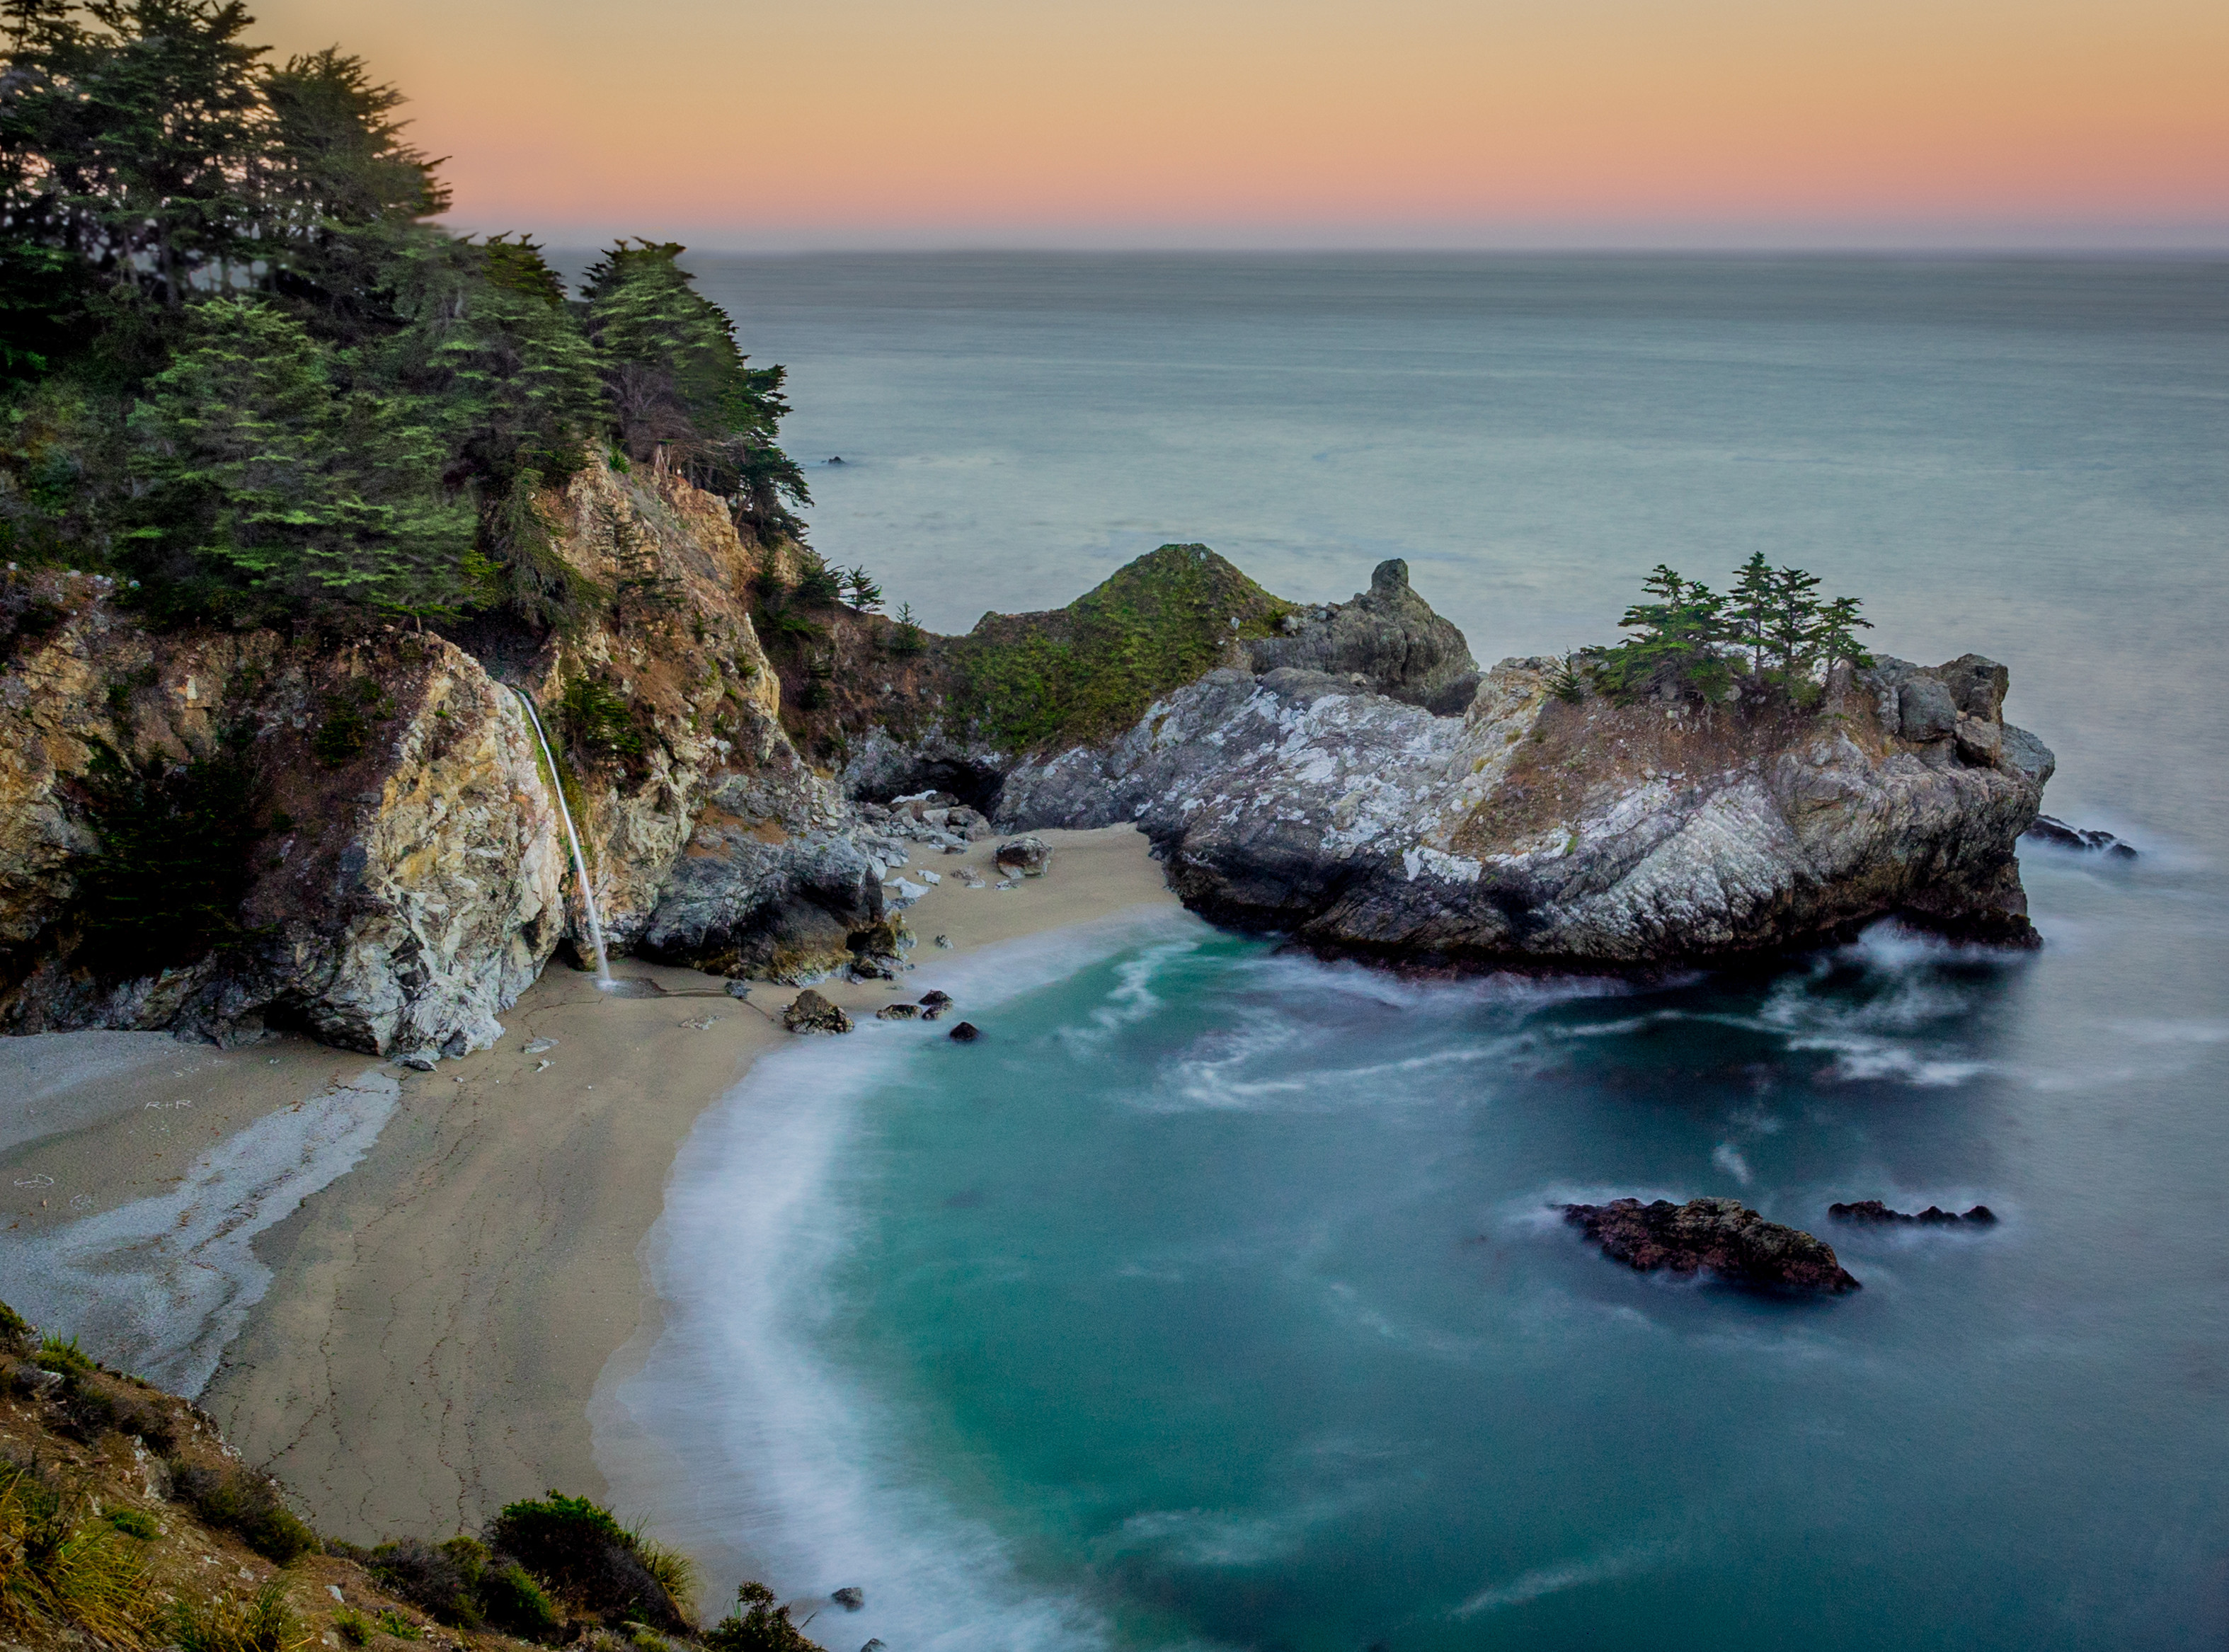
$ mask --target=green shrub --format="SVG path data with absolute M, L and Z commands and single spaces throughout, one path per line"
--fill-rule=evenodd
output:
M 1021 751 L 1059 739 L 1089 738 L 1131 727 L 1156 696 L 1194 680 L 1222 661 L 1234 640 L 1269 635 L 1288 607 L 1204 545 L 1166 545 L 1124 567 L 1097 588 L 1057 614 L 1019 617 L 986 616 L 970 634 L 947 646 L 958 681 L 952 701 L 957 712 L 1003 749 Z
M 633 727 L 633 708 L 624 697 L 594 678 L 583 675 L 568 679 L 560 698 L 559 710 L 564 725 L 576 744 L 587 750 L 601 749 L 626 756 L 639 755 L 643 749 L 642 735 Z
M 645 1540 L 638 1531 L 625 1527 L 607 1510 L 588 1498 L 567 1496 L 553 1490 L 545 1498 L 506 1505 L 487 1532 L 488 1542 L 498 1554 L 520 1562 L 578 1610 L 611 1623 L 639 1619 L 653 1628 L 679 1631 L 688 1623 L 679 1604 L 689 1581 L 685 1559 Z M 668 1578 L 682 1583 L 681 1592 L 668 1587 Z
M 727 1617 L 703 1637 L 711 1652 L 824 1652 L 818 1643 L 809 1641 L 790 1620 L 787 1607 L 778 1604 L 774 1592 L 761 1583 L 745 1582 L 737 1591 L 737 1611 Z
M 48 1370 L 68 1375 L 87 1375 L 97 1371 L 97 1362 L 81 1347 L 74 1335 L 66 1340 L 55 1335 L 48 1335 L 42 1341 L 35 1363 Z
M 469 1629 L 479 1628 L 487 1615 L 476 1595 L 490 1559 L 486 1548 L 467 1537 L 459 1537 L 438 1546 L 416 1540 L 385 1542 L 357 1558 L 382 1585 L 438 1619 Z
M 378 1628 L 386 1634 L 399 1639 L 414 1641 L 422 1638 L 422 1632 L 420 1627 L 402 1617 L 400 1613 L 390 1608 L 380 1611 L 376 1621 Z
M 173 1464 L 173 1482 L 177 1497 L 188 1503 L 205 1523 L 232 1531 L 257 1552 L 282 1566 L 321 1546 L 311 1527 L 285 1507 L 274 1485 L 265 1476 L 238 1469 L 214 1469 L 196 1465 Z
M 376 725 L 393 716 L 392 700 L 373 678 L 363 677 L 353 679 L 346 689 L 323 700 L 324 716 L 312 742 L 312 755 L 327 768 L 341 767 L 362 755 L 368 748 Z
M 41 1623 L 68 1625 L 114 1646 L 139 1644 L 150 1615 L 144 1564 L 119 1532 L 106 1522 L 85 1523 L 72 1520 L 61 1495 L 28 1469 L 0 1462 L 0 1635 L 27 1639 Z
M 562 1626 L 562 1617 L 542 1585 L 519 1563 L 513 1561 L 489 1568 L 482 1576 L 477 1593 L 489 1623 L 524 1639 L 554 1640 Z
M 374 1623 L 352 1608 L 342 1607 L 332 1614 L 331 1622 L 336 1631 L 350 1644 L 360 1648 L 368 1644 L 374 1631 Z
M 118 1508 L 108 1512 L 106 1518 L 112 1527 L 129 1536 L 145 1540 L 151 1540 L 160 1534 L 160 1526 L 153 1517 L 140 1510 L 130 1508 Z

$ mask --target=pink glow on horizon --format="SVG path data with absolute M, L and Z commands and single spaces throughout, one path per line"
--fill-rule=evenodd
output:
M 627 12 L 574 0 L 392 0 L 376 11 L 333 0 L 272 0 L 257 34 L 291 51 L 339 42 L 411 93 L 418 140 L 448 160 L 459 222 L 565 237 L 632 227 L 736 245 L 999 235 L 1010 239 L 1380 239 L 1505 232 L 1552 240 L 1558 227 L 1673 237 L 1722 224 L 1817 235 L 1905 224 L 1937 241 L 2028 223 L 2080 240 L 2168 226 L 2229 245 L 2229 5 L 2161 0 L 2106 5 L 1975 0 L 1828 10 L 1750 0 L 1565 0 L 1556 5 L 1394 0 L 1370 10 L 1315 0 L 1139 0 L 1124 7 L 973 0 L 933 7 L 883 0 L 742 5 L 684 0 Z

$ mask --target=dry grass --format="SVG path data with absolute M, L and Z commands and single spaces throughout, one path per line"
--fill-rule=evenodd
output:
M 146 1571 L 134 1540 L 105 1522 L 74 1519 L 66 1499 L 25 1468 L 0 1466 L 0 1628 L 18 1637 L 42 1623 L 74 1628 L 116 1647 L 143 1646 L 152 1618 L 145 1585 Z

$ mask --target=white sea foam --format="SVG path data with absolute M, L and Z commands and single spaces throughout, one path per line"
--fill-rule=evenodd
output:
M 1090 1604 L 1033 1588 L 990 1527 L 957 1508 L 905 1447 L 903 1417 L 821 1355 L 816 1340 L 837 1310 L 826 1282 L 855 1225 L 837 1189 L 869 1096 L 893 1076 L 920 1027 L 874 1023 L 875 1037 L 786 1049 L 766 1057 L 695 1127 L 677 1160 L 662 1217 L 645 1242 L 646 1265 L 664 1310 L 665 1327 L 638 1371 L 615 1360 L 591 1405 L 595 1454 L 619 1503 L 697 1556 L 723 1591 L 742 1577 L 759 1577 L 785 1594 L 858 1586 L 867 1605 L 842 1620 L 846 1641 L 876 1636 L 922 1652 L 1063 1652 L 1107 1644 L 1106 1625 Z M 974 1012 L 1143 942 L 1166 959 L 1197 942 L 1198 920 L 1157 911 L 1002 945 L 922 974 Z M 1153 975 L 1150 969 L 1121 978 L 1115 1002 L 1135 1009 Z
M 252 1250 L 254 1238 L 355 1166 L 376 1139 L 398 1102 L 399 1085 L 394 1075 L 369 1067 L 348 1083 L 259 1119 L 199 1155 L 177 1187 L 12 1244 L 0 1254 L 0 1295 L 44 1327 L 79 1336 L 103 1359 L 188 1396 L 198 1395 L 273 1276 Z
M 1545 1597 L 1673 1564 L 1681 1552 L 1679 1545 L 1665 1543 L 1640 1545 L 1530 1571 L 1507 1582 L 1492 1585 L 1470 1597 L 1449 1613 L 1455 1618 L 1465 1619 L 1506 1607 L 1526 1604 Z

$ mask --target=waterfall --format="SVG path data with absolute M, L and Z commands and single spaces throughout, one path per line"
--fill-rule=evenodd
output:
M 609 990 L 615 985 L 608 967 L 602 930 L 581 846 L 567 801 L 556 763 L 532 699 L 520 688 L 512 689 L 525 709 L 549 768 L 553 788 L 566 832 L 584 904 L 590 936 L 594 946 L 597 986 L 602 989 Z

